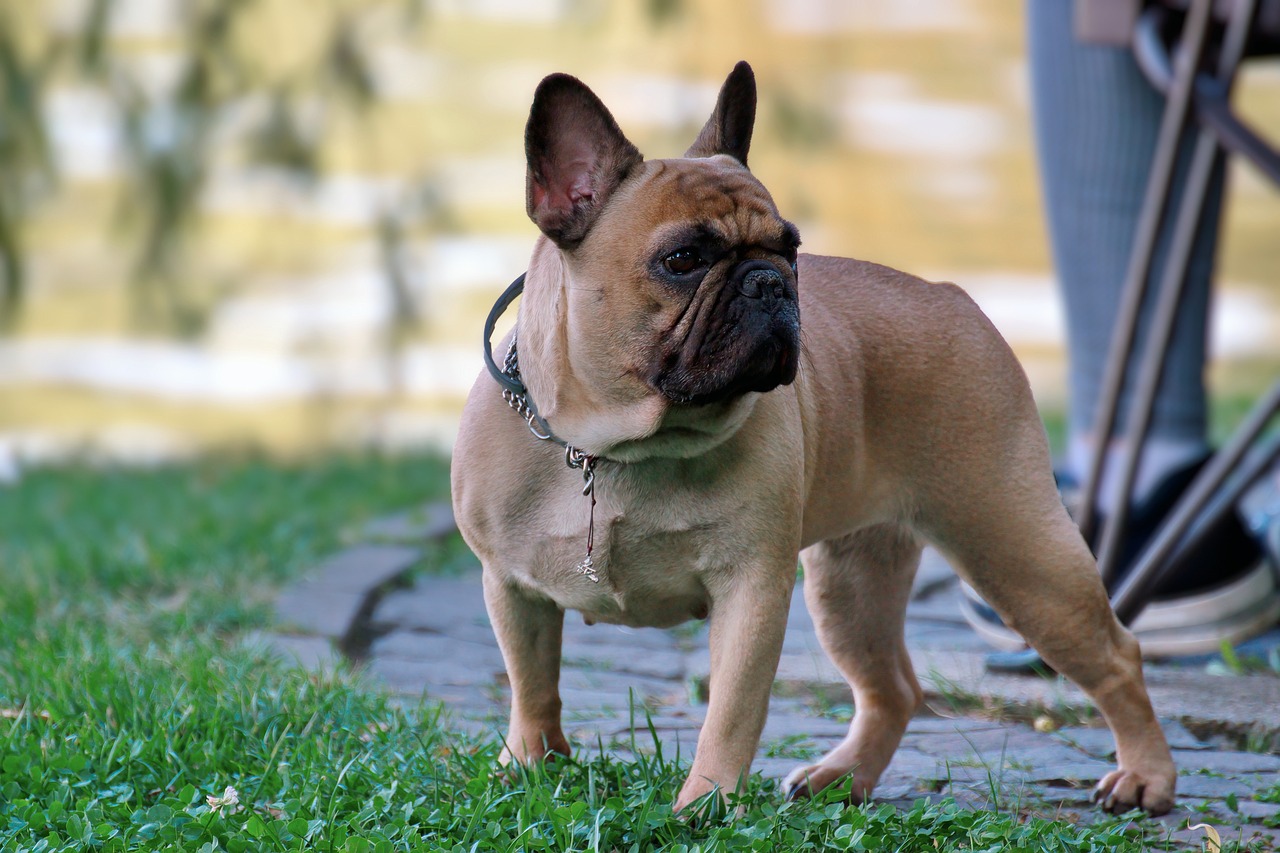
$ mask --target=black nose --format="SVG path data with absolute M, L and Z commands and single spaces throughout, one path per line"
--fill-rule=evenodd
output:
M 754 262 L 759 264 L 739 275 L 738 289 L 745 296 L 755 299 L 782 299 L 785 293 L 785 280 L 779 271 L 770 265 L 759 262 Z

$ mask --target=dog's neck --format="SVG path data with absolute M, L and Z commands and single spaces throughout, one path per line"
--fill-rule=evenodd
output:
M 738 430 L 753 411 L 758 394 L 701 408 L 696 412 L 667 401 L 626 372 L 624 352 L 618 342 L 599 336 L 589 340 L 572 337 L 575 330 L 584 335 L 606 326 L 588 317 L 571 317 L 573 311 L 588 312 L 597 307 L 590 288 L 575 290 L 573 273 L 562 252 L 544 236 L 534 248 L 518 313 L 519 366 L 523 381 L 542 418 L 559 439 L 597 458 L 633 463 L 652 458 L 686 458 L 698 456 L 719 445 Z
M 595 456 L 610 458 L 610 451 L 619 445 L 636 442 L 653 434 L 662 423 L 668 404 L 652 394 L 629 394 L 618 374 L 616 360 L 610 365 L 591 360 L 600 358 L 599 350 L 571 338 L 570 313 L 575 310 L 572 273 L 560 250 L 544 237 L 539 240 L 533 252 L 518 313 L 519 356 L 521 376 L 540 413 L 559 438 Z

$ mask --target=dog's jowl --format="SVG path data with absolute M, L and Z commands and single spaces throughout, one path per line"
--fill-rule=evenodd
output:
M 824 647 L 852 687 L 857 711 L 845 740 L 815 763 L 797 768 L 784 783 L 791 796 L 841 784 L 854 801 L 869 797 L 922 697 L 903 640 L 904 611 L 922 546 L 930 542 L 1057 670 L 1085 689 L 1114 731 L 1119 766 L 1098 785 L 1105 808 L 1168 811 L 1176 772 L 1144 687 L 1138 645 L 1111 612 L 1089 550 L 1058 499 L 1044 434 L 1022 369 L 991 324 L 962 291 L 864 261 L 797 254 L 800 236 L 747 166 L 755 109 L 754 74 L 741 62 L 728 77 L 709 121 L 682 158 L 646 160 L 625 137 L 602 102 L 576 78 L 553 74 L 537 87 L 526 132 L 528 214 L 541 230 L 524 279 L 516 326 L 470 394 L 454 456 L 453 496 L 462 533 L 483 564 L 485 598 L 512 684 L 511 720 L 502 761 L 527 762 L 570 749 L 561 727 L 558 684 L 564 611 L 579 610 L 588 620 L 657 627 L 709 616 L 712 691 L 690 774 L 675 799 L 680 808 L 713 789 L 732 792 L 749 771 L 763 726 L 800 555 L 805 597 Z

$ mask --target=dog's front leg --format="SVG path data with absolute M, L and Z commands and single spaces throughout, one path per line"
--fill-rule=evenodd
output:
M 764 569 L 758 566 L 729 579 L 718 596 L 713 590 L 710 618 L 710 693 L 708 710 L 697 744 L 697 751 L 690 773 L 674 804 L 678 811 L 716 787 L 724 794 L 734 791 L 747 779 L 766 718 L 771 688 L 780 657 L 795 574 L 794 567 Z
M 569 754 L 569 746 L 561 727 L 561 702 L 558 690 L 564 613 L 554 602 L 529 595 L 486 568 L 482 576 L 486 607 L 503 656 L 511 688 L 511 712 L 509 729 L 500 759 L 504 765 L 513 760 L 523 764 L 540 760 L 552 753 Z

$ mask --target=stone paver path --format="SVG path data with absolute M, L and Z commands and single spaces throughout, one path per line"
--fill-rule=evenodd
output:
M 916 798 L 950 796 L 972 807 L 1016 808 L 1046 815 L 1090 817 L 1099 813 L 1087 802 L 1091 786 L 1113 766 L 1113 742 L 1077 690 L 1060 680 L 986 674 L 981 662 L 988 649 L 965 624 L 957 608 L 955 577 L 937 555 L 926 554 L 908 612 L 907 639 L 928 707 L 915 719 L 875 793 L 878 800 L 908 805 Z M 413 573 L 425 544 L 454 533 L 447 507 L 433 506 L 371 524 L 357 542 L 282 594 L 278 603 L 279 629 L 264 640 L 305 666 L 322 667 L 342 654 L 365 662 L 370 677 L 411 704 L 423 699 L 445 703 L 457 728 L 490 735 L 503 733 L 509 693 L 504 668 L 483 604 L 478 567 L 453 576 Z M 1198 849 L 1201 832 L 1183 829 L 1187 823 L 1212 822 L 1227 838 L 1252 839 L 1257 849 L 1280 849 L 1280 805 L 1257 799 L 1267 789 L 1280 794 L 1280 755 L 1241 750 L 1249 744 L 1280 743 L 1280 677 L 1208 675 L 1202 659 L 1148 665 L 1147 681 L 1180 770 L 1178 806 L 1163 822 Z M 585 752 L 602 746 L 619 757 L 654 748 L 655 733 L 666 755 L 691 756 L 705 711 L 708 659 L 704 624 L 664 630 L 586 624 L 567 613 L 561 686 L 567 735 Z M 844 737 L 851 708 L 849 691 L 821 650 L 797 588 L 767 724 L 754 767 L 767 776 L 780 777 L 797 764 L 822 753 Z M 1280 644 L 1280 631 L 1274 631 L 1244 649 L 1257 654 Z

